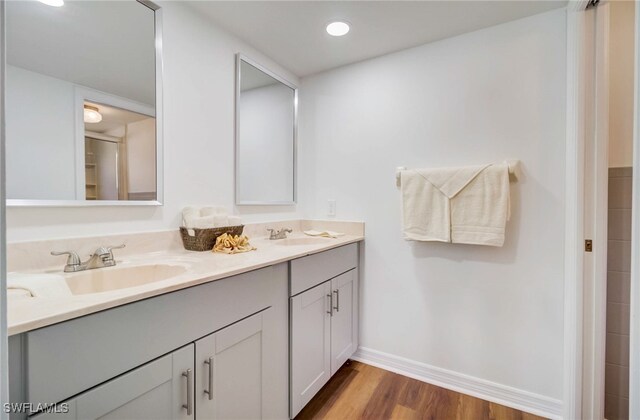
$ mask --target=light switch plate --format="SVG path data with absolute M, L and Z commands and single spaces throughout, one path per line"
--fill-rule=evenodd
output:
M 333 217 L 337 216 L 336 215 L 336 200 L 334 199 L 329 199 L 328 202 L 328 216 Z

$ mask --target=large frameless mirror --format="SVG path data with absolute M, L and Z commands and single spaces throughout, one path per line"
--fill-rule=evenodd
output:
M 237 58 L 236 115 L 236 205 L 290 205 L 296 202 L 297 89 L 294 85 L 257 63 L 239 54 Z
M 161 22 L 160 9 L 149 1 L 68 1 L 58 8 L 36 1 L 6 1 L 6 174 L 7 204 L 17 206 L 156 205 L 162 204 L 161 55 Z

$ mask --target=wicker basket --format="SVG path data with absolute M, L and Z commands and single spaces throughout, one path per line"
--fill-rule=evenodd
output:
M 238 226 L 221 227 L 202 229 L 195 228 L 189 229 L 180 226 L 180 231 L 183 243 L 185 249 L 193 251 L 211 251 L 213 248 L 218 237 L 226 233 L 233 235 L 242 235 L 244 225 L 240 225 Z M 189 235 L 189 231 L 196 232 L 193 236 Z

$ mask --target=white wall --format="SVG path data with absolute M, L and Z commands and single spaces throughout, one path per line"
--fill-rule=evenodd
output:
M 75 126 L 74 103 L 74 84 L 12 66 L 7 66 L 6 112 L 7 192 L 7 197 L 11 199 L 64 199 L 71 200 L 75 199 Z
M 635 51 L 634 47 L 635 29 L 635 1 L 618 0 L 609 2 L 610 17 L 609 28 L 609 154 L 609 167 L 625 167 L 632 166 L 633 148 L 634 89 L 634 63 Z
M 216 203 L 233 208 L 235 58 L 235 53 L 241 52 L 272 69 L 297 84 L 297 78 L 239 40 L 216 27 L 184 4 L 162 0 L 159 5 L 163 8 L 164 90 L 164 106 L 165 172 L 164 183 L 165 205 L 161 207 L 59 208 L 9 208 L 7 212 L 8 242 L 16 241 L 178 228 L 181 218 L 180 213 L 183 206 Z M 295 206 L 277 207 L 250 207 L 237 209 L 245 221 L 287 219 L 301 215 Z
M 239 197 L 242 201 L 277 201 L 284 202 L 293 200 L 293 173 L 294 145 L 293 138 L 294 114 L 293 110 L 294 90 L 283 84 L 277 84 L 246 90 L 241 93 L 239 130 L 241 138 L 239 145 L 240 157 L 238 178 L 240 182 Z
M 156 152 L 155 119 L 151 118 L 133 123 L 127 125 L 127 138 L 126 143 L 128 171 L 128 189 L 129 193 L 151 192 L 156 192 Z
M 301 167 L 309 168 L 303 178 L 308 216 L 326 217 L 327 199 L 336 199 L 338 219 L 361 219 L 367 223 L 361 302 L 361 346 L 557 399 L 562 399 L 563 337 L 563 289 L 566 49 L 566 11 L 558 10 L 374 59 L 303 79 L 300 94 Z M 395 185 L 395 167 L 433 167 L 476 164 L 510 159 L 521 159 L 525 175 L 512 186 L 512 217 L 508 227 L 504 248 L 409 242 L 402 240 L 400 194 Z

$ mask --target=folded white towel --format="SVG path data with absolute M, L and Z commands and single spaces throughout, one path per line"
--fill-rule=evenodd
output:
M 205 206 L 200 209 L 200 216 L 210 216 L 217 215 L 226 216 L 227 214 L 227 210 L 225 207 L 221 206 Z
M 207 216 L 203 217 L 197 217 L 193 218 L 189 227 L 193 228 L 204 229 L 211 228 L 215 226 L 214 221 L 215 216 Z
M 331 231 L 327 231 L 308 230 L 303 232 L 309 236 L 325 237 L 330 238 L 336 238 L 342 236 L 344 236 L 344 233 L 337 232 Z
M 229 222 L 228 216 L 224 215 L 214 215 L 213 217 L 212 215 L 213 221 L 213 226 L 211 227 L 225 227 L 230 225 Z
M 26 290 L 34 297 L 64 297 L 73 296 L 63 276 L 54 274 L 36 274 L 14 273 L 8 273 L 7 280 L 7 289 L 19 289 Z
M 508 167 L 507 163 L 459 168 L 426 169 L 403 171 L 401 175 L 401 182 L 403 206 L 403 227 L 406 240 L 436 241 L 495 246 L 502 246 L 504 242 L 505 226 L 509 216 L 509 184 Z
M 193 228 L 204 229 L 218 227 L 223 227 L 242 224 L 240 217 L 236 216 L 227 216 L 227 209 L 221 206 L 208 206 L 200 208 L 192 206 L 184 207 L 182 214 L 183 218 L 183 226 L 189 229 L 195 229 Z

